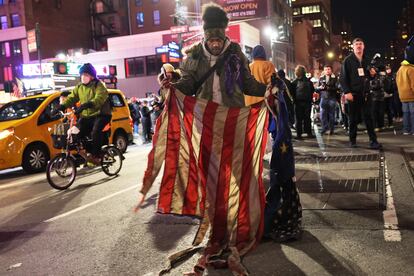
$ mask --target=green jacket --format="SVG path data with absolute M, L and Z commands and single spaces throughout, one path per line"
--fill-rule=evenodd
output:
M 74 106 L 75 103 L 80 102 L 81 105 L 88 102 L 93 102 L 93 107 L 85 109 L 81 113 L 81 117 L 84 118 L 92 117 L 101 114 L 108 115 L 112 114 L 111 113 L 110 107 L 108 99 L 108 92 L 106 88 L 104 83 L 98 80 L 92 80 L 87 86 L 81 83 L 76 86 L 69 95 L 66 100 L 63 104 L 63 106 L 68 107 Z
M 266 86 L 256 81 L 254 77 L 251 74 L 248 64 L 248 60 L 242 52 L 240 46 L 236 43 L 231 42 L 223 55 L 229 56 L 233 55 L 238 57 L 240 69 L 240 74 L 241 86 L 236 81 L 233 87 L 233 91 L 229 93 L 227 88 L 226 79 L 227 75 L 226 72 L 235 71 L 233 66 L 231 71 L 228 67 L 229 63 L 225 62 L 223 67 L 217 69 L 217 74 L 219 75 L 221 96 L 222 96 L 222 105 L 229 107 L 241 107 L 245 106 L 244 94 L 255 96 L 264 96 L 266 88 Z M 213 84 L 214 72 L 210 75 L 197 91 L 195 91 L 195 83 L 203 77 L 210 68 L 210 63 L 203 50 L 202 42 L 200 42 L 187 51 L 187 59 L 185 60 L 180 68 L 182 73 L 182 78 L 172 85 L 187 95 L 194 95 L 198 98 L 209 100 L 212 100 L 213 90 Z

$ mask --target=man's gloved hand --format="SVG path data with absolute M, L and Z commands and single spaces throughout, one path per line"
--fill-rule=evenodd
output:
M 75 111 L 75 114 L 78 115 L 84 110 L 90 108 L 94 106 L 92 102 L 86 102 L 88 103 L 81 104 L 79 108 Z

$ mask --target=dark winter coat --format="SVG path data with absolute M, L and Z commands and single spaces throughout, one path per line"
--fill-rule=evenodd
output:
M 231 42 L 227 49 L 219 58 L 227 57 L 223 67 L 218 69 L 210 75 L 201 87 L 195 90 L 196 83 L 207 73 L 210 68 L 210 62 L 204 53 L 202 42 L 200 42 L 187 51 L 187 57 L 180 68 L 182 75 L 181 79 L 171 85 L 187 95 L 194 95 L 198 98 L 212 100 L 213 96 L 213 84 L 214 74 L 218 74 L 220 82 L 220 88 L 222 99 L 222 105 L 230 107 L 241 107 L 245 106 L 244 94 L 263 97 L 266 89 L 266 86 L 256 81 L 252 75 L 249 68 L 247 59 L 241 50 L 240 46 L 236 43 Z M 237 76 L 236 70 L 239 70 L 240 75 L 239 79 L 232 81 L 231 76 Z M 231 91 L 228 90 L 229 83 L 234 84 Z
M 292 89 L 291 93 L 295 103 L 300 102 L 302 102 L 311 103 L 314 90 L 313 84 L 308 78 L 304 77 L 303 77 L 299 79 L 298 78 L 293 81 L 291 85 Z
M 367 92 L 373 101 L 384 101 L 384 80 L 381 76 L 377 75 L 373 77 L 369 76 L 366 81 Z
M 349 54 L 343 62 L 341 69 L 340 77 L 340 81 L 342 90 L 345 94 L 350 92 L 354 96 L 364 97 L 364 90 L 365 80 L 368 75 L 367 67 L 369 62 L 364 54 L 362 61 L 360 62 L 357 58 L 354 53 Z M 362 68 L 364 71 L 364 76 L 359 76 L 358 72 L 358 68 Z
M 319 80 L 318 84 L 318 88 L 315 90 L 321 94 L 321 98 L 325 98 L 336 99 L 338 95 L 339 88 L 338 87 L 338 79 L 332 74 L 327 82 L 327 76 L 322 76 Z

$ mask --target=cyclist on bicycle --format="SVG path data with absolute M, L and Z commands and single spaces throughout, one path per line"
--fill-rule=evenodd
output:
M 79 115 L 78 126 L 80 130 L 79 136 L 84 137 L 88 136 L 92 139 L 92 143 L 87 143 L 86 150 L 90 154 L 87 156 L 89 161 L 99 165 L 101 148 L 104 143 L 104 136 L 103 129 L 111 120 L 112 115 L 111 108 L 108 96 L 108 92 L 103 82 L 97 79 L 97 74 L 95 68 L 90 63 L 86 63 L 81 67 L 79 72 L 81 81 L 72 91 L 67 98 L 58 108 L 59 110 L 64 111 L 66 108 L 74 106 L 78 102 L 80 102 L 80 106 L 76 112 Z

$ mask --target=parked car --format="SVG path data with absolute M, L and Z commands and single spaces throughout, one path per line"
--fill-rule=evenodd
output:
M 62 92 L 54 91 L 12 101 L 4 105 L 0 109 L 0 170 L 21 166 L 28 173 L 43 171 L 46 167 L 48 161 L 61 151 L 53 147 L 53 142 L 51 136 L 55 124 L 60 123 L 62 119 L 60 115 L 55 113 L 54 111 L 59 103 L 60 96 L 67 96 L 70 92 Z M 111 103 L 112 109 L 111 134 L 108 142 L 115 145 L 123 152 L 125 152 L 129 143 L 133 141 L 132 121 L 127 103 L 123 94 L 120 90 L 113 90 L 109 89 L 109 98 Z

